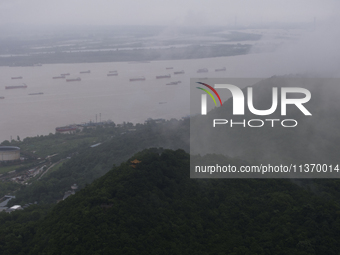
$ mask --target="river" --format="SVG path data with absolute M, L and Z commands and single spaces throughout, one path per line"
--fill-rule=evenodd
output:
M 0 96 L 6 97 L 0 100 L 0 141 L 27 137 L 55 133 L 55 127 L 92 121 L 98 121 L 113 120 L 116 124 L 124 122 L 142 123 L 149 118 L 180 118 L 189 114 L 189 90 L 190 78 L 199 77 L 253 77 L 264 74 L 260 64 L 264 57 L 268 57 L 268 53 L 264 54 L 252 54 L 228 57 L 183 60 L 153 61 L 148 63 L 130 62 L 61 64 L 46 64 L 41 66 L 21 67 L 0 67 Z M 75 78 L 80 77 L 82 81 L 68 82 L 64 79 L 51 79 L 63 73 L 71 73 L 67 78 Z M 28 85 L 26 89 L 5 89 L 5 86 L 20 85 L 24 83 Z M 146 80 L 132 82 L 128 79 L 144 75 Z M 163 79 L 156 79 L 156 75 L 166 75 L 171 73 L 171 78 Z M 209 68 L 209 73 L 196 73 L 199 68 Z M 114 70 L 118 71 L 118 76 L 107 76 L 108 72 Z M 227 67 L 225 72 L 215 72 L 216 68 Z M 185 74 L 174 75 L 174 71 L 184 70 Z M 165 85 L 174 81 L 182 81 L 177 85 Z M 23 79 L 11 79 L 20 75 Z M 28 95 L 41 92 L 44 94 L 36 95 Z M 89 73 L 79 73 L 88 70 L 92 71 Z M 166 69 L 170 67 L 174 69 Z

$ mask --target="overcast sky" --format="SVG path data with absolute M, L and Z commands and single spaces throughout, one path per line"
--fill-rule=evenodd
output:
M 208 0 L 95 0 L 0 0 L 0 25 L 4 26 L 16 24 L 35 25 L 145 25 L 232 25 L 237 15 L 238 24 L 245 25 L 253 23 L 266 22 L 311 22 L 315 16 L 318 21 L 326 20 L 337 15 L 339 11 L 339 0 Z

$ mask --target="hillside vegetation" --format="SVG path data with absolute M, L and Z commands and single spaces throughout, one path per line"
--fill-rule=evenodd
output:
M 35 221 L 28 217 L 20 226 L 13 223 L 14 228 L 0 228 L 0 234 L 6 242 L 0 248 L 3 254 L 338 254 L 340 233 L 340 205 L 332 194 L 335 185 L 329 184 L 330 193 L 322 192 L 318 193 L 318 184 L 311 190 L 306 182 L 304 188 L 289 180 L 266 180 L 250 179 L 246 180 L 210 179 L 189 179 L 189 155 L 181 149 L 176 151 L 157 149 L 150 149 L 142 151 L 74 195 L 59 203 L 45 216 Z M 16 212 L 8 215 L 1 212 L 0 217 L 17 217 L 26 212 Z M 237 159 L 230 159 L 231 164 L 237 163 Z M 31 211 L 31 215 L 40 218 L 38 214 Z M 136 159 L 140 162 L 135 164 L 130 162 Z

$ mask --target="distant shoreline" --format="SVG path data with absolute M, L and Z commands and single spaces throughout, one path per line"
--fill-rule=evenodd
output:
M 62 52 L 34 54 L 26 56 L 0 57 L 0 66 L 7 66 L 14 67 L 25 66 L 39 67 L 39 65 L 48 64 L 68 64 L 91 63 L 123 62 L 138 63 L 154 61 L 173 60 L 198 59 L 244 55 L 249 53 L 252 46 L 251 44 L 226 44 L 206 46 L 197 45 L 193 45 L 181 48 L 155 49 L 140 49 L 126 50 L 122 49 L 118 50 L 102 51 L 85 52 L 76 52 L 68 53 Z

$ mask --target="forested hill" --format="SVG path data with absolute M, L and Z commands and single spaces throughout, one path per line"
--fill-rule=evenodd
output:
M 45 218 L 30 226 L 29 234 L 20 239 L 22 247 L 16 245 L 17 253 L 30 254 L 209 254 L 338 254 L 340 246 L 340 206 L 331 194 L 318 194 L 315 187 L 312 192 L 295 184 L 289 180 L 227 179 L 189 179 L 189 155 L 181 149 L 176 151 L 156 149 L 149 149 L 142 151 L 74 195 L 57 204 Z M 13 236 L 12 242 L 26 228 L 22 227 Z M 238 159 L 229 159 L 231 164 L 237 164 Z M 10 254 L 3 251 L 2 254 Z

